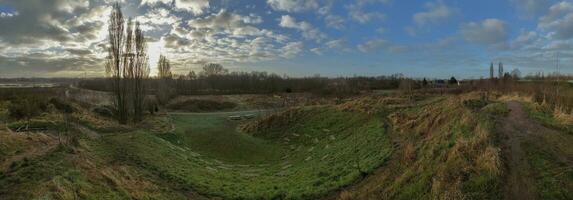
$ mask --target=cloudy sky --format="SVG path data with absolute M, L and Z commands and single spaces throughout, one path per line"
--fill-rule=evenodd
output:
M 533 0 L 428 0 L 204 0 L 122 0 L 124 13 L 142 23 L 146 35 L 153 69 L 160 52 L 172 60 L 176 73 L 186 73 L 190 70 L 198 71 L 205 62 L 220 63 L 234 71 L 266 71 L 295 76 L 308 76 L 316 74 L 328 76 L 377 75 L 400 73 L 414 77 L 448 77 L 453 75 L 466 78 L 487 76 L 490 62 L 503 62 L 506 69 L 519 68 L 524 74 L 542 71 L 547 73 L 555 71 L 556 55 L 559 54 L 562 71 L 573 73 L 573 1 Z M 116 0 L 0 0 L 0 77 L 30 77 L 103 76 L 107 28 L 110 6 Z

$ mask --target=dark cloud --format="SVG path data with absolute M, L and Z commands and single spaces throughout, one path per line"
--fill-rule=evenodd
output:
M 82 72 L 88 72 L 91 74 L 103 75 L 97 73 L 103 71 L 103 60 L 93 57 L 67 57 L 56 59 L 48 59 L 52 56 L 44 54 L 37 53 L 35 54 L 28 55 L 21 57 L 12 57 L 0 56 L 0 70 L 2 73 L 0 76 L 9 76 L 13 75 L 20 76 L 36 77 L 51 76 L 67 76 L 66 74 Z
M 13 44 L 22 44 L 39 43 L 45 40 L 50 40 L 60 42 L 64 42 L 72 40 L 69 32 L 62 23 L 64 19 L 74 16 L 73 10 L 81 9 L 85 10 L 89 2 L 82 0 L 75 1 L 69 0 L 53 0 L 31 1 L 20 1 L 12 0 L 6 2 L 5 5 L 14 9 L 19 13 L 18 15 L 0 20 L 0 37 L 3 42 Z

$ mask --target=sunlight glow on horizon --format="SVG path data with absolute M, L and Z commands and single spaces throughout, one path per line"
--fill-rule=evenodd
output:
M 160 40 L 156 42 L 148 42 L 148 50 L 149 62 L 150 72 L 150 76 L 157 76 L 157 72 L 158 72 L 157 68 L 157 64 L 159 60 L 159 58 L 162 52 L 162 48 L 164 44 L 163 40 Z

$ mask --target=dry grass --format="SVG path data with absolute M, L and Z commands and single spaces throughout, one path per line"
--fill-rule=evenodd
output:
M 473 199 L 496 198 L 499 182 L 502 172 L 500 156 L 500 149 L 494 145 L 492 132 L 493 128 L 492 120 L 464 106 L 464 100 L 480 98 L 477 93 L 457 96 L 452 96 L 444 100 L 417 107 L 406 109 L 399 109 L 392 113 L 389 118 L 393 124 L 395 132 L 393 136 L 399 147 L 389 164 L 361 183 L 339 194 L 338 199 L 409 199 Z

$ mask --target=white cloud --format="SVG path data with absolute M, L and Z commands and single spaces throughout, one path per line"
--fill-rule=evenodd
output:
M 71 13 L 76 9 L 81 8 L 85 8 L 89 7 L 89 0 L 56 0 L 56 4 L 58 8 L 60 11 L 64 11 L 70 13 Z
M 537 33 L 533 31 L 522 31 L 520 35 L 515 39 L 511 42 L 511 48 L 514 49 L 520 49 L 524 47 L 526 47 L 532 44 L 537 41 L 538 37 L 539 37 Z
M 310 51 L 318 55 L 323 55 L 323 53 L 321 49 L 319 48 L 314 48 L 310 49 Z
M 328 15 L 325 17 L 326 25 L 329 27 L 341 30 L 342 29 L 344 29 L 344 25 L 345 21 L 344 18 L 341 17 L 336 15 Z
M 538 27 L 542 30 L 547 31 L 552 38 L 563 40 L 569 39 L 573 38 L 573 3 L 562 1 L 564 2 L 557 3 L 550 7 L 549 11 L 543 16 L 539 20 Z
M 499 44 L 506 41 L 508 38 L 506 23 L 498 19 L 486 19 L 480 22 L 472 22 L 465 24 L 461 26 L 460 32 L 465 39 L 470 42 L 481 44 L 490 45 Z
M 294 18 L 288 15 L 283 15 L 281 18 L 279 26 L 286 28 L 290 28 L 295 29 L 301 31 L 304 38 L 311 39 L 318 41 L 322 41 L 322 40 L 327 38 L 327 36 L 318 29 L 313 26 L 309 23 L 304 21 L 297 22 Z
M 19 13 L 17 12 L 0 12 L 0 18 L 9 18 L 14 17 L 19 15 Z
M 511 0 L 511 3 L 516 7 L 519 12 L 521 12 L 522 17 L 526 17 L 526 18 L 534 16 L 545 11 L 553 0 Z
M 419 26 L 428 24 L 437 23 L 447 19 L 454 15 L 455 12 L 454 9 L 445 4 L 445 3 L 441 0 L 437 2 L 432 2 L 426 3 L 425 7 L 427 8 L 427 11 L 418 13 L 416 13 L 413 17 L 414 22 Z
M 259 29 L 253 26 L 254 25 L 262 23 L 262 17 L 255 15 L 244 16 L 229 12 L 225 10 L 222 10 L 217 13 L 207 16 L 203 18 L 199 18 L 188 21 L 188 26 L 197 29 L 210 29 L 218 31 L 224 31 L 228 33 L 232 33 L 234 36 L 257 35 L 264 34 Z
M 290 43 L 289 43 L 285 46 L 282 49 L 282 56 L 286 58 L 291 58 L 295 57 L 302 52 L 303 52 L 304 48 L 304 43 L 302 42 L 292 42 Z
M 386 40 L 380 39 L 374 39 L 366 42 L 357 46 L 358 49 L 362 52 L 366 53 L 375 51 L 388 46 L 388 42 Z
M 333 40 L 326 42 L 326 46 L 331 49 L 340 49 L 345 48 L 346 44 L 346 41 L 342 39 L 336 39 L 338 40 Z
M 210 7 L 209 0 L 174 0 L 176 1 L 170 0 L 142 0 L 140 5 L 155 5 L 159 3 L 165 4 L 166 5 L 170 5 L 174 2 L 175 3 L 175 7 L 178 9 L 189 11 L 195 15 L 200 15 L 204 13 L 204 10 Z
M 346 7 L 349 15 L 351 19 L 360 23 L 363 24 L 370 22 L 371 20 L 378 19 L 382 20 L 386 17 L 383 13 L 379 12 L 367 12 L 363 11 L 363 4 L 357 3 L 359 4 L 355 4 L 347 5 Z
M 320 6 L 317 0 L 267 0 L 268 5 L 270 5 L 272 9 L 280 11 L 295 12 L 307 11 L 309 10 L 316 9 Z

